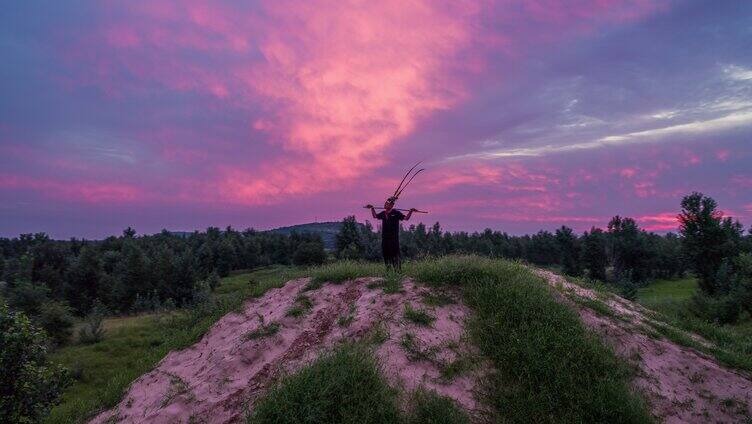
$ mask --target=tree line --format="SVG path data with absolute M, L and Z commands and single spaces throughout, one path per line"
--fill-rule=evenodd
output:
M 125 229 L 120 237 L 112 236 L 100 241 L 92 241 L 73 239 L 66 241 L 51 240 L 45 233 L 23 234 L 14 239 L 0 238 L 0 279 L 3 283 L 2 294 L 12 309 L 24 312 L 61 343 L 68 337 L 67 331 L 60 331 L 73 315 L 84 316 L 94 311 L 106 310 L 112 313 L 131 313 L 160 308 L 185 306 L 201 300 L 232 270 L 245 269 L 274 264 L 291 264 L 306 265 L 324 262 L 326 256 L 321 237 L 309 234 L 292 234 L 288 236 L 252 230 L 237 231 L 230 227 L 223 230 L 211 226 L 204 232 L 196 232 L 186 236 L 163 231 L 158 234 L 138 237 L 132 228 Z
M 532 235 L 515 236 L 489 229 L 475 233 L 442 231 L 438 222 L 429 228 L 421 223 L 400 229 L 401 255 L 407 259 L 450 254 L 471 254 L 525 261 L 536 265 L 559 267 L 564 274 L 615 284 L 626 298 L 635 299 L 637 288 L 657 278 L 669 279 L 682 277 L 690 271 L 698 278 L 700 290 L 693 299 L 692 305 L 697 314 L 720 323 L 735 322 L 744 311 L 752 314 L 752 228 L 745 234 L 742 224 L 719 213 L 715 200 L 698 192 L 684 197 L 681 203 L 681 211 L 677 216 L 680 225 L 678 233 L 657 234 L 641 229 L 633 218 L 614 216 L 604 228 L 593 227 L 579 235 L 565 225 L 553 232 L 542 230 Z M 380 260 L 380 238 L 368 221 L 363 226 L 357 223 L 353 215 L 344 219 L 342 229 L 337 238 L 336 253 L 339 258 L 373 260 Z

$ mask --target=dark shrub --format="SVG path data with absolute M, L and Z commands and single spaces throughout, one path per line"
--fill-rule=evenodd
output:
M 74 322 L 70 307 L 65 302 L 57 301 L 52 301 L 42 305 L 38 319 L 39 324 L 47 333 L 54 343 L 58 346 L 64 345 L 69 341 L 72 334 L 72 329 Z
M 25 423 L 38 422 L 57 401 L 60 394 L 70 381 L 67 370 L 56 365 L 47 362 L 46 338 L 43 332 L 34 327 L 23 313 L 10 312 L 6 305 L 0 303 L 0 367 L 3 379 L 0 385 L 0 423 Z

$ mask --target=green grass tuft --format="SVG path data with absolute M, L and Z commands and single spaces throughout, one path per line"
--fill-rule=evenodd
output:
M 406 414 L 400 411 L 399 391 L 389 386 L 371 352 L 363 345 L 345 344 L 326 354 L 296 373 L 284 378 L 256 403 L 254 410 L 247 415 L 248 424 L 327 423 L 418 424 L 428 423 L 445 424 L 469 424 L 468 415 L 450 399 L 424 389 L 417 390 L 409 396 Z
M 423 389 L 419 389 L 414 392 L 411 400 L 412 406 L 404 422 L 407 424 L 423 424 L 427 423 L 436 424 L 469 424 L 470 420 L 466 413 L 455 405 L 454 401 L 447 397 L 441 396 L 434 392 Z
M 384 266 L 380 264 L 369 262 L 352 261 L 346 260 L 320 266 L 316 267 L 311 270 L 312 278 L 312 284 L 335 283 L 340 283 L 362 277 L 370 277 L 382 275 L 384 272 Z
M 287 316 L 295 317 L 299 317 L 304 315 L 308 313 L 312 308 L 313 304 L 309 297 L 301 294 L 295 298 L 295 305 L 289 309 L 286 313 Z
M 402 347 L 410 361 L 426 361 L 433 362 L 437 353 L 439 348 L 435 346 L 429 347 L 423 347 L 413 333 L 405 333 L 400 340 L 400 346 Z
M 245 337 L 250 340 L 253 340 L 267 337 L 275 334 L 280 330 L 280 326 L 277 322 L 273 322 L 268 324 L 260 326 L 259 328 L 250 332 L 246 333 Z
M 569 296 L 569 298 L 579 305 L 586 307 L 592 310 L 598 314 L 604 316 L 616 319 L 623 319 L 618 315 L 606 304 L 602 301 L 585 297 L 581 297 L 576 295 Z
M 295 374 L 284 378 L 261 399 L 257 402 L 254 409 L 248 417 L 247 422 L 255 424 L 318 423 L 397 423 L 402 422 L 397 402 L 397 391 L 391 388 L 381 374 L 375 360 L 369 352 L 361 347 L 353 345 L 343 345 L 332 352 L 321 357 Z
M 452 297 L 445 293 L 439 292 L 440 293 L 427 292 L 422 293 L 423 301 L 426 305 L 440 307 L 456 303 L 456 301 Z
M 410 304 L 406 304 L 404 311 L 404 318 L 416 324 L 424 326 L 431 326 L 436 318 L 424 310 L 417 310 L 413 308 Z
M 388 268 L 384 274 L 383 289 L 384 293 L 391 294 L 398 293 L 402 291 L 402 283 L 404 276 L 402 273 L 390 268 Z
M 497 421 L 514 422 L 593 422 L 636 423 L 653 422 L 644 401 L 630 390 L 629 380 L 633 371 L 597 338 L 586 331 L 575 312 L 555 300 L 545 282 L 522 265 L 504 260 L 494 260 L 471 256 L 453 256 L 412 263 L 408 270 L 418 281 L 438 285 L 447 284 L 462 286 L 466 302 L 476 313 L 469 325 L 470 335 L 485 356 L 493 362 L 498 371 L 491 379 L 487 388 L 488 400 L 498 413 Z
M 367 343 L 374 345 L 380 345 L 387 341 L 391 337 L 387 326 L 384 322 L 380 322 L 375 324 L 372 329 L 369 333 L 366 338 Z

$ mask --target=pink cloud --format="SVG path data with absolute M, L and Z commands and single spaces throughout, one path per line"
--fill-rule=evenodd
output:
M 634 177 L 637 171 L 633 168 L 623 168 L 622 170 L 621 168 L 620 174 L 621 176 L 626 178 L 630 178 Z
M 683 155 L 683 160 L 682 164 L 685 166 L 692 166 L 700 164 L 703 160 L 698 155 L 693 152 L 687 151 L 685 151 Z
M 262 1 L 254 6 L 200 1 L 157 0 L 146 3 L 108 6 L 120 11 L 68 53 L 71 67 L 83 63 L 90 65 L 78 84 L 87 85 L 93 82 L 115 97 L 132 90 L 148 89 L 154 82 L 172 90 L 196 92 L 241 109 L 263 104 L 263 117 L 254 119 L 248 126 L 267 135 L 267 140 L 280 149 L 277 155 L 251 170 L 230 165 L 219 167 L 214 181 L 208 182 L 229 201 L 245 204 L 266 204 L 294 196 L 324 192 L 348 185 L 388 163 L 391 146 L 412 133 L 424 117 L 458 104 L 467 96 L 470 82 L 484 70 L 484 55 L 493 49 L 524 52 L 535 35 L 546 33 L 537 25 L 519 27 L 519 22 L 545 22 L 550 38 L 542 37 L 537 42 L 560 42 L 563 29 L 579 35 L 607 23 L 632 21 L 660 9 L 657 2 L 634 0 L 609 1 L 584 0 L 566 6 L 550 1 L 525 2 L 521 7 L 480 1 L 451 2 L 437 1 L 326 2 Z M 471 179 L 493 183 L 496 177 L 477 170 L 473 176 L 454 173 L 445 179 L 444 185 L 471 184 Z M 188 162 L 195 160 L 191 151 L 170 146 L 162 154 Z M 493 27 L 508 28 L 507 33 L 488 31 L 477 24 L 488 19 Z M 546 183 L 521 176 L 533 185 L 524 188 L 544 190 Z M 96 43 L 105 40 L 105 55 Z
M 108 203 L 131 202 L 144 200 L 142 192 L 137 188 L 129 185 L 113 183 L 64 182 L 50 179 L 37 179 L 28 177 L 8 175 L 0 175 L 0 189 L 18 189 L 34 191 L 40 193 L 46 197 L 69 201 L 80 201 L 88 203 Z
M 752 178 L 751 176 L 741 175 L 737 175 L 733 177 L 732 176 L 731 183 L 738 186 L 742 188 L 752 188 Z
M 641 198 L 645 198 L 653 196 L 657 194 L 657 191 L 655 187 L 655 183 L 651 181 L 642 181 L 635 183 L 633 187 L 635 195 Z
M 666 231 L 677 230 L 679 224 L 676 212 L 664 212 L 652 215 L 643 215 L 636 218 L 636 221 L 647 231 Z

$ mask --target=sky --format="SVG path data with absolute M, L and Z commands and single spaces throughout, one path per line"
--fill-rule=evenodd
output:
M 419 160 L 426 169 L 404 192 L 397 206 L 430 211 L 413 219 L 454 231 L 500 230 L 517 235 L 567 225 L 578 231 L 605 226 L 613 215 L 634 217 L 647 231 L 674 231 L 682 197 L 696 190 L 716 198 L 723 212 L 750 226 L 752 217 L 752 1 L 549 0 L 511 1 L 469 0 L 295 1 L 105 0 L 37 1 L 6 4 L 0 14 L 0 237 L 43 231 L 57 238 L 102 238 L 132 225 L 141 234 L 162 230 L 197 230 L 210 226 L 264 229 L 306 222 L 339 220 L 348 215 L 369 219 L 365 203 L 380 204 L 392 193 L 406 170 Z

